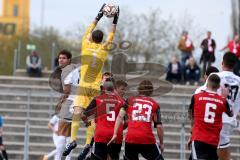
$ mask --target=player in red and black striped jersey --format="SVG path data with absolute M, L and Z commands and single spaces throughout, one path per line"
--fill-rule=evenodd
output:
M 192 151 L 191 157 L 188 159 L 193 160 L 203 159 L 210 160 L 218 160 L 217 152 L 217 148 L 219 141 L 220 133 L 222 126 L 222 115 L 224 112 L 230 116 L 232 116 L 232 113 L 226 99 L 218 94 L 217 91 L 220 86 L 220 80 L 219 76 L 215 74 L 211 74 L 208 79 L 207 84 L 207 90 L 193 95 L 189 109 L 191 115 L 193 128 L 192 129 L 191 143 Z M 189 143 L 190 145 L 190 140 Z
M 151 82 L 147 80 L 143 80 L 140 84 L 138 88 L 139 94 L 138 96 L 132 97 L 128 99 L 118 115 L 114 129 L 114 133 L 112 138 L 109 144 L 117 140 L 117 136 L 125 115 L 127 114 L 129 119 L 128 122 L 128 131 L 126 135 L 125 144 L 125 148 L 124 159 L 129 160 L 138 160 L 138 155 L 141 154 L 145 158 L 149 160 L 162 160 L 163 158 L 161 154 L 163 150 L 163 129 L 161 121 L 161 117 L 159 104 L 158 104 L 150 97 L 153 91 L 153 86 Z M 155 138 L 152 131 L 152 123 L 154 120 L 160 143 L 160 149 L 156 142 Z
M 95 97 L 87 108 L 85 112 L 86 117 L 90 117 L 94 114 L 96 126 L 94 138 L 94 142 L 93 149 L 91 157 L 91 159 L 97 159 L 95 160 L 102 159 L 107 159 L 107 158 L 109 154 L 110 158 L 114 160 L 119 159 L 119 154 L 121 150 L 122 141 L 123 137 L 123 125 L 124 124 L 120 125 L 118 133 L 116 142 L 108 146 L 107 145 L 107 144 L 110 140 L 113 134 L 115 121 L 117 117 L 121 107 L 124 105 L 125 101 L 121 98 L 120 98 L 118 94 L 114 93 L 114 85 L 112 81 L 112 78 L 107 78 L 103 85 L 103 86 L 105 90 L 104 91 L 100 96 Z

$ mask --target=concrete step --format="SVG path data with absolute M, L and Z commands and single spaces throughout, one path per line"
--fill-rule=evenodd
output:
M 0 76 L 0 84 L 8 84 L 23 85 L 33 85 L 44 86 L 48 86 L 49 82 L 49 79 L 47 78 L 36 78 L 24 77 L 8 76 Z
M 28 113 L 27 113 L 28 111 L 24 109 L 25 110 L 20 109 L 16 110 L 17 109 L 4 109 L 0 108 L 0 111 L 1 115 L 5 116 L 14 117 L 27 117 Z M 29 115 L 31 117 L 47 118 L 51 117 L 52 113 L 55 113 L 52 111 L 50 112 L 46 110 L 30 110 Z
M 8 92 L 0 92 L 0 101 L 23 101 L 27 102 L 28 100 L 28 95 L 30 100 L 30 101 L 37 102 L 57 102 L 60 96 L 60 94 L 54 92 L 54 93 L 49 92 L 47 93 L 41 93 L 43 94 L 33 92 L 29 95 L 28 93 L 24 92 L 19 93 L 15 92 L 16 93 Z M 182 106 L 188 106 L 190 103 L 191 95 L 187 94 L 180 95 L 178 94 L 168 94 L 154 99 L 161 104 L 161 103 L 166 104 L 170 104 L 175 105 L 173 104 L 178 104 Z
M 4 130 L 5 132 L 18 133 L 24 133 L 25 127 L 25 125 L 23 124 L 7 124 L 7 122 L 4 126 Z M 51 136 L 51 132 L 49 128 L 48 130 L 47 123 L 49 122 L 45 121 L 47 122 L 43 125 L 34 125 L 30 124 L 30 133 L 37 133 L 50 134 Z M 164 124 L 164 131 L 167 132 L 175 132 L 179 133 L 181 130 L 181 125 L 172 125 Z M 186 125 L 185 128 L 185 132 L 188 133 L 189 133 L 190 129 L 190 125 Z M 84 134 L 85 132 L 85 128 L 80 128 L 79 133 L 80 134 Z M 81 122 L 81 126 L 85 126 L 82 124 Z
M 4 116 L 4 120 L 5 124 L 12 124 L 21 125 L 25 125 L 25 123 L 27 119 L 27 117 L 16 117 Z M 49 118 L 45 118 L 31 117 L 29 120 L 31 125 L 39 125 L 37 126 L 41 125 L 44 126 L 48 123 L 50 116 Z
M 20 77 L 28 77 L 28 75 L 26 71 L 26 69 L 17 69 L 15 73 L 15 76 Z M 49 77 L 52 72 L 51 70 L 42 70 L 42 77 L 47 77 L 45 78 Z
M 6 108 L 23 109 L 27 109 L 28 103 L 27 101 L 22 101 L 17 98 L 18 100 L 0 100 L 0 104 L 1 108 Z M 175 102 L 170 102 L 172 101 L 166 102 L 168 101 L 162 102 L 162 101 L 158 104 L 160 104 L 161 110 L 167 109 L 182 110 L 184 108 L 186 110 L 188 109 L 188 105 L 185 105 L 184 102 L 179 102 L 181 103 Z M 37 110 L 41 109 L 42 110 L 48 110 L 49 108 L 49 106 L 51 106 L 49 102 L 40 101 L 33 101 L 31 98 L 30 101 L 30 109 Z M 58 99 L 59 98 L 54 98 L 53 102 L 56 103 Z M 44 96 L 44 98 L 48 97 L 49 96 Z
M 40 94 L 32 94 L 30 98 L 29 99 L 30 101 L 37 102 L 47 102 L 51 103 L 52 102 L 57 102 L 59 100 L 59 96 L 54 96 L 56 95 L 52 96 L 51 94 L 44 94 L 46 95 Z M 6 100 L 11 101 L 23 101 L 28 102 L 28 98 L 27 94 L 15 94 L 15 95 L 7 93 L 8 94 L 3 95 L 3 93 L 0 93 L 0 100 L 3 101 L 1 100 L 8 101 Z
M 50 133 L 30 133 L 30 142 L 35 143 L 47 143 L 52 142 L 52 134 Z M 22 142 L 24 141 L 24 132 L 15 133 L 11 132 L 5 132 L 3 136 L 4 138 L 7 142 L 11 141 Z M 180 142 L 181 135 L 180 132 L 165 132 L 164 135 L 164 140 L 167 141 L 173 141 Z M 85 129 L 80 129 L 78 133 L 78 141 L 82 141 L 78 143 L 81 144 L 83 144 L 85 140 L 85 133 L 86 135 Z M 238 134 L 234 133 L 231 137 L 232 144 L 239 144 L 240 140 L 240 136 L 239 138 Z M 189 136 L 189 133 L 185 133 L 185 139 L 187 140 Z M 154 134 L 157 138 L 156 132 L 154 132 Z

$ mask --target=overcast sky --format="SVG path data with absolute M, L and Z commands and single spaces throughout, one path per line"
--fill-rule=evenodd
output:
M 138 13 L 147 12 L 151 9 L 159 8 L 162 12 L 162 15 L 167 17 L 171 15 L 175 19 L 177 20 L 181 18 L 187 13 L 194 21 L 194 23 L 205 30 L 211 30 L 213 33 L 213 38 L 215 38 L 217 42 L 218 49 L 222 48 L 226 43 L 228 39 L 231 35 L 230 19 L 231 13 L 231 5 L 230 0 L 115 0 L 120 6 L 122 8 L 126 7 L 133 12 Z M 104 0 L 45 0 L 44 26 L 53 26 L 57 28 L 63 32 L 67 30 L 77 24 L 87 24 L 91 22 L 102 4 L 110 1 Z M 42 0 L 31 0 L 31 26 L 33 27 L 41 24 L 41 4 Z
M 227 38 L 231 33 L 230 25 L 230 21 L 231 9 L 230 0 L 165 0 L 115 0 L 120 6 L 122 8 L 126 7 L 136 13 L 148 12 L 151 9 L 158 8 L 162 11 L 162 15 L 167 17 L 171 14 L 175 20 L 183 17 L 186 13 L 194 19 L 194 23 L 198 25 L 204 29 L 213 31 L 213 36 L 217 39 L 225 42 Z M 90 23 L 95 16 L 101 5 L 105 2 L 110 2 L 105 0 L 45 0 L 44 25 L 53 26 L 63 31 L 73 27 L 74 25 L 83 23 L 85 24 Z M 40 25 L 41 23 L 41 4 L 42 0 L 31 0 L 31 26 Z

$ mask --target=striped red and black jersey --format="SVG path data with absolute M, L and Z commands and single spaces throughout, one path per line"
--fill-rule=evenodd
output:
M 87 109 L 88 114 L 89 113 L 91 112 L 95 114 L 96 129 L 95 132 L 94 140 L 95 142 L 108 143 L 111 139 L 114 131 L 114 127 L 116 119 L 122 106 L 124 105 L 125 101 L 116 94 L 114 93 L 105 93 L 101 95 L 94 98 Z M 118 134 L 116 142 L 117 144 L 121 144 L 122 143 L 123 133 L 123 125 L 121 124 L 118 131 Z
M 230 115 L 231 113 L 229 106 L 226 100 L 226 99 L 221 96 L 220 96 L 215 92 L 206 91 L 193 95 L 189 109 L 191 114 L 192 114 L 193 119 L 192 140 L 193 141 L 199 141 L 212 145 L 217 146 L 219 141 L 219 137 L 222 126 L 222 115 L 224 112 Z
M 127 132 L 125 141 L 128 143 L 135 144 L 155 144 L 156 141 L 152 131 L 152 123 L 154 120 L 154 115 L 159 111 L 159 116 L 160 114 L 160 109 L 159 104 L 155 102 L 152 98 L 139 95 L 141 96 L 132 97 L 126 100 L 126 105 L 125 103 L 124 108 L 128 116 L 128 132 Z M 158 119 L 158 123 L 161 123 L 160 116 Z

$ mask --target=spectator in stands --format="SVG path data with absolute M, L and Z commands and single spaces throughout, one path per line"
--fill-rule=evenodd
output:
M 191 40 L 190 39 L 187 31 L 183 31 L 182 36 L 179 42 L 178 47 L 178 48 L 181 52 L 181 64 L 184 69 L 187 60 L 191 57 L 192 57 L 192 53 L 194 49 L 194 46 Z
M 26 60 L 27 68 L 27 72 L 30 77 L 41 77 L 41 59 L 37 52 L 35 51 L 34 51 L 29 55 L 27 56 Z
M 236 75 L 240 76 L 240 39 L 238 34 L 236 35 L 235 35 L 233 40 L 229 41 L 229 43 L 220 51 L 223 51 L 227 49 L 232 53 L 236 55 L 238 59 L 238 61 L 235 66 L 234 69 L 234 71 L 233 71 Z
M 3 122 L 4 124 L 2 116 L 0 116 L 0 150 L 2 154 L 4 160 L 8 160 L 8 156 L 5 148 L 3 144 L 3 138 L 2 140 L 3 130 Z M 1 154 L 0 157 L 1 159 Z
M 201 46 L 202 50 L 202 54 L 200 60 L 200 64 L 203 63 L 203 65 L 202 72 L 204 73 L 206 72 L 206 68 L 210 67 L 213 62 L 214 64 L 215 60 L 215 54 L 216 44 L 215 40 L 211 38 L 211 33 L 209 30 L 207 33 L 207 37 L 202 41 Z
M 235 54 L 239 59 L 240 55 L 240 46 L 239 39 L 240 41 L 239 36 L 240 35 L 235 35 L 234 39 L 228 42 L 230 43 L 226 44 L 228 45 L 224 47 L 221 51 L 223 51 L 227 49 L 232 53 Z
M 187 85 L 190 85 L 193 81 L 194 83 L 194 85 L 197 86 L 200 78 L 200 74 L 201 74 L 199 66 L 197 65 L 195 60 L 192 56 L 191 59 L 190 57 L 185 68 L 185 80 Z
M 173 56 L 170 63 L 168 65 L 166 80 L 171 82 L 175 82 L 176 81 L 178 83 L 180 83 L 181 79 L 181 65 L 176 56 Z

